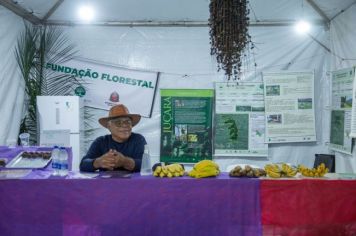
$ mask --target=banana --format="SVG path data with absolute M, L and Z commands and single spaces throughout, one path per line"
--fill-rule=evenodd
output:
M 289 177 L 293 177 L 297 174 L 297 170 L 292 168 L 291 168 L 287 171 L 286 175 Z
M 268 176 L 272 177 L 273 178 L 280 178 L 281 177 L 281 173 L 280 172 L 266 171 Z
M 274 164 L 267 164 L 265 167 L 266 172 L 268 170 L 275 172 L 280 172 L 281 171 L 278 165 Z
M 213 176 L 217 176 L 220 172 L 219 170 L 219 166 L 214 162 L 210 160 L 202 160 L 194 165 L 193 169 L 188 173 L 189 176 L 195 178 L 201 178 Z
M 169 173 L 170 172 L 175 172 L 175 167 L 172 163 L 171 165 L 167 165 L 166 167 Z
M 289 172 L 291 167 L 285 163 L 283 163 L 282 166 L 282 170 L 284 173 L 288 173 Z
M 161 166 L 157 166 L 155 170 L 156 171 L 159 173 L 162 171 L 162 167 Z
M 162 166 L 162 171 L 166 176 L 168 174 L 168 170 L 167 166 Z
M 168 165 L 156 165 L 158 166 L 154 169 L 153 176 L 158 177 L 167 177 L 171 178 L 172 177 L 176 177 L 183 176 L 185 172 L 184 173 L 184 168 L 181 164 L 175 163 Z
M 203 160 L 199 162 L 194 165 L 194 168 L 199 169 L 203 168 L 207 166 L 213 167 L 214 168 L 219 169 L 219 166 L 214 162 L 210 160 Z
M 311 169 L 306 167 L 302 165 L 299 166 L 298 169 L 301 173 L 303 176 L 312 177 L 323 177 L 329 171 L 328 168 L 325 168 L 325 164 L 323 163 L 320 164 L 320 165 L 315 168 L 311 168 Z
M 269 164 L 265 165 L 264 170 L 266 171 L 267 175 L 273 178 L 289 177 L 293 177 L 297 174 L 298 170 L 289 165 L 285 163 L 281 163 L 283 164 Z

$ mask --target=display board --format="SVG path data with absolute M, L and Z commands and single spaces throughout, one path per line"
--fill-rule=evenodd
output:
M 226 83 L 215 83 L 215 121 L 214 150 L 215 155 L 220 156 L 268 156 L 268 146 L 265 142 L 265 123 L 264 94 L 263 92 L 264 88 L 262 83 L 240 82 L 230 82 Z
M 265 105 L 266 123 L 266 143 L 272 143 L 299 142 L 309 142 L 316 141 L 314 102 L 314 72 L 279 72 L 277 73 L 263 73 Z
M 355 138 L 356 136 L 356 72 L 356 67 L 353 67 L 353 71 L 354 75 L 353 85 L 352 106 L 351 125 L 351 128 L 350 137 Z
M 204 159 L 212 159 L 212 123 L 213 103 L 214 91 L 205 89 L 160 89 L 161 99 L 161 132 L 160 155 L 160 161 L 167 162 L 194 163 Z
M 352 103 L 354 76 L 355 76 L 353 67 L 332 72 L 332 95 L 331 114 L 330 137 L 330 149 L 348 154 L 351 154 L 352 150 L 352 137 L 350 136 L 351 128 L 351 119 Z
M 83 97 L 85 106 L 109 110 L 114 105 L 122 103 L 128 107 L 131 113 L 139 114 L 144 117 L 151 117 L 152 110 L 158 77 L 158 73 L 156 72 L 145 71 L 129 69 L 82 60 L 74 59 L 61 64 L 56 64 L 46 63 L 46 69 L 54 71 L 56 73 L 65 73 L 82 79 L 85 85 L 75 88 L 75 94 L 81 97 Z

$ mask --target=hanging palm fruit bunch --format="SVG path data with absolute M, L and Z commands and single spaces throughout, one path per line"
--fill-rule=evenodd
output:
M 249 10 L 247 6 L 248 2 L 247 0 L 211 0 L 210 5 L 210 16 L 209 20 L 210 32 L 211 54 L 216 56 L 218 64 L 218 71 L 223 69 L 228 79 L 238 80 L 240 77 L 242 64 L 246 49 L 253 49 L 254 45 L 251 40 L 248 30 L 249 24 Z

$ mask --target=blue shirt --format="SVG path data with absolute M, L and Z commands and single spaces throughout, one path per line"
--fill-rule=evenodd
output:
M 133 171 L 140 171 L 142 158 L 144 151 L 144 147 L 147 143 L 144 137 L 140 134 L 135 133 L 131 133 L 131 135 L 128 140 L 122 143 L 117 142 L 113 139 L 111 135 L 107 135 L 99 137 L 92 143 L 87 153 L 81 161 L 80 166 L 80 171 L 92 172 L 96 170 L 93 165 L 94 159 L 98 158 L 106 153 L 111 149 L 116 150 L 124 155 L 133 159 L 135 163 L 135 167 Z M 122 168 L 117 168 L 117 170 L 125 170 Z M 104 168 L 99 170 L 105 170 Z

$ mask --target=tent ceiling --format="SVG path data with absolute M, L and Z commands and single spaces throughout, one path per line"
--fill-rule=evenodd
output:
M 209 0 L 178 0 L 174 1 L 160 0 L 81 0 L 75 1 L 71 0 L 0 0 L 1 5 L 11 4 L 30 12 L 37 18 L 47 20 L 52 23 L 59 24 L 78 23 L 77 10 L 80 5 L 85 4 L 90 4 L 95 8 L 96 14 L 95 23 L 130 22 L 184 22 L 207 22 L 209 15 Z M 251 20 L 253 23 L 292 22 L 302 18 L 312 21 L 327 21 L 333 18 L 352 5 L 356 3 L 356 0 L 250 0 L 249 6 L 251 10 Z

